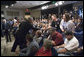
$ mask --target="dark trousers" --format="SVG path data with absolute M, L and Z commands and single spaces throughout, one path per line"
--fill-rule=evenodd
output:
M 2 29 L 1 31 L 1 37 L 3 37 L 3 34 L 4 36 Z
M 15 51 L 17 47 L 18 44 L 19 46 L 19 43 L 16 39 L 11 50 L 11 52 L 15 52 Z
M 5 33 L 6 38 L 6 42 L 9 42 L 9 39 L 11 43 L 11 40 L 10 31 L 6 30 Z
M 16 39 L 11 50 L 11 52 L 15 52 L 16 49 L 19 44 L 19 46 L 20 50 L 26 47 L 26 44 L 22 42 L 21 42 Z
M 5 33 L 2 29 L 1 32 L 1 37 L 4 37 Z

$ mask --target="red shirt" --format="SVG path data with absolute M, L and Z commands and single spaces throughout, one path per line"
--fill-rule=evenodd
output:
M 54 34 L 53 32 L 51 36 L 53 41 L 55 41 L 56 46 L 64 42 L 64 41 L 62 36 L 63 35 L 58 32 L 54 32 Z
M 36 54 L 35 56 L 52 56 L 52 52 L 51 49 L 47 50 L 44 51 L 44 47 L 42 47 Z

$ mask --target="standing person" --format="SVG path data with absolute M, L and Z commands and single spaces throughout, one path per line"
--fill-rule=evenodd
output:
M 12 19 L 10 19 L 9 23 L 10 21 L 10 23 L 11 29 L 10 27 L 11 30 L 9 31 L 12 31 L 14 23 Z
M 17 29 L 17 18 L 16 16 L 13 20 L 14 24 L 13 25 L 13 34 L 15 37 L 15 33 Z
M 1 23 L 2 35 L 4 38 L 5 34 L 5 27 L 6 19 L 4 18 L 0 21 L 3 21 Z
M 19 26 L 19 22 L 15 22 L 17 23 L 14 23 L 13 28 L 14 26 L 13 32 L 14 37 L 15 35 L 15 34 Z
M 14 23 L 18 22 L 17 21 L 17 17 L 16 17 L 13 19 Z
M 26 37 L 25 39 L 26 34 L 29 34 L 29 30 L 34 29 L 35 29 L 33 26 L 32 22 L 32 18 L 31 17 L 27 18 L 29 19 L 25 18 L 25 22 L 24 20 L 19 26 L 19 30 L 16 32 L 15 37 L 15 42 L 14 43 L 11 51 L 14 52 L 15 52 L 17 45 L 21 46 L 20 47 L 20 49 L 22 49 L 26 46 L 24 46 L 26 43 Z
M 65 13 L 64 15 L 63 13 L 63 18 L 60 23 L 60 28 L 62 32 L 64 32 L 68 30 L 73 31 L 74 33 L 75 29 L 75 25 L 71 19 L 70 21 L 69 13 Z
M 9 42 L 9 39 L 11 43 L 11 41 L 10 30 L 10 25 L 9 21 L 4 20 L 5 31 L 6 41 L 7 42 Z
M 54 14 L 51 16 L 53 21 L 52 20 L 51 26 L 56 28 L 57 32 L 60 28 L 59 27 L 59 20 L 58 20 L 56 15 Z

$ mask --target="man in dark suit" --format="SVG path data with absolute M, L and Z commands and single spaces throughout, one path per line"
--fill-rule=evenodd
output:
M 9 39 L 11 43 L 10 31 L 10 26 L 9 22 L 5 19 L 3 20 L 4 24 L 3 22 L 3 27 L 4 33 L 6 37 L 6 42 L 9 42 Z
M 4 37 L 5 35 L 5 28 L 4 23 L 4 19 L 5 18 L 1 19 L 1 36 Z
M 25 39 L 26 34 L 29 34 L 29 30 L 34 29 L 32 22 L 32 18 L 27 18 L 29 19 L 24 19 L 26 20 L 22 22 L 19 26 L 19 30 L 16 32 L 15 37 L 15 41 L 11 51 L 14 52 L 15 52 L 17 45 L 21 46 L 20 47 L 20 49 L 22 49 L 26 47 L 26 37 Z

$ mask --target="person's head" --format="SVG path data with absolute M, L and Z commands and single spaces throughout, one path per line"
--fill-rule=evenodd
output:
M 49 49 L 52 47 L 52 43 L 51 40 L 45 39 L 44 40 L 43 45 L 47 51 Z
M 34 28 L 32 31 L 32 35 L 36 35 L 37 30 L 40 30 L 38 28 Z
M 82 22 L 82 18 L 80 16 L 78 19 L 78 23 Z
M 75 18 L 73 17 L 72 16 L 72 21 L 75 22 Z
M 28 42 L 32 42 L 33 40 L 33 36 L 31 34 L 27 34 L 26 37 L 26 41 Z
M 64 15 L 63 13 L 63 18 L 65 22 L 66 20 L 66 22 L 70 20 L 70 18 L 69 13 L 65 13 Z
M 5 24 L 7 20 L 5 19 L 3 19 L 3 21 Z
M 30 23 L 33 23 L 33 19 L 34 18 L 30 17 L 28 19 Z
M 56 29 L 54 28 L 50 28 L 49 30 L 49 34 L 52 35 L 52 33 L 56 32 Z
M 39 30 L 36 31 L 36 36 L 39 37 L 41 36 L 42 32 Z
M 74 22 L 77 23 L 78 23 L 78 19 L 75 15 L 74 17 Z
M 71 40 L 73 37 L 73 32 L 71 31 L 67 31 L 66 30 L 65 35 L 68 40 Z
M 51 14 L 48 15 L 51 16 Z
M 52 20 L 54 20 L 58 17 L 54 14 L 50 17 L 52 17 Z
M 17 20 L 17 17 L 13 18 Z

